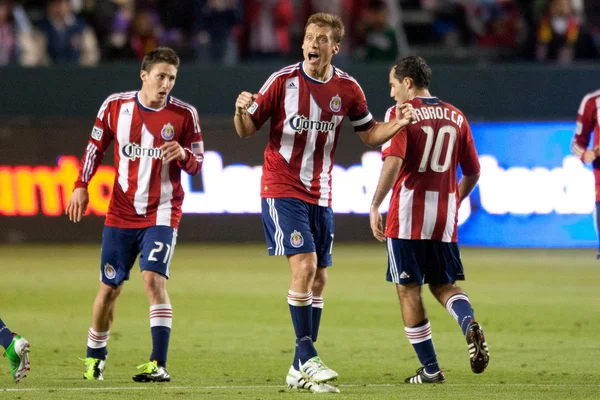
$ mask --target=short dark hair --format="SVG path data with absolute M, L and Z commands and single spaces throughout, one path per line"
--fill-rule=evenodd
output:
M 409 56 L 396 63 L 394 67 L 394 76 L 400 81 L 406 77 L 411 78 L 418 89 L 429 88 L 431 83 L 432 73 L 430 68 L 424 58 L 416 56 Z
M 141 69 L 147 72 L 150 72 L 153 66 L 158 63 L 166 63 L 174 66 L 179 69 L 180 61 L 178 56 L 174 50 L 168 47 L 157 47 L 146 54 L 143 59 Z

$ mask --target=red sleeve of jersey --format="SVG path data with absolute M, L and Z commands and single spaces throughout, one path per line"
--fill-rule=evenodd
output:
M 275 105 L 279 103 L 280 95 L 282 84 L 286 80 L 280 76 L 276 77 L 278 73 L 277 71 L 267 80 L 259 92 L 255 101 L 248 110 L 248 112 L 257 130 L 261 128 L 264 123 L 271 117 L 274 112 Z
M 204 151 L 204 147 L 199 118 L 197 111 L 195 107 L 192 106 L 183 124 L 184 129 L 178 143 L 183 147 L 186 154 L 184 161 L 177 161 L 178 166 L 189 174 L 193 176 L 198 174 L 202 166 Z
M 596 123 L 597 113 L 595 102 L 595 97 L 589 96 L 585 96 L 581 103 L 578 112 L 575 133 L 571 147 L 572 154 L 581 159 L 590 142 L 592 132 Z
M 389 141 L 382 145 L 382 160 L 389 156 L 395 156 L 404 159 L 406 155 L 407 139 L 407 131 L 405 127 Z M 396 106 L 391 106 L 387 111 L 385 115 L 384 121 L 387 122 L 395 118 Z
M 471 176 L 476 174 L 480 172 L 480 165 L 472 134 L 470 127 L 468 123 L 465 118 L 464 124 L 465 123 L 461 137 L 462 137 L 462 141 L 460 159 L 460 165 L 464 176 Z
M 358 83 L 353 80 L 354 86 L 354 101 L 348 112 L 348 116 L 355 131 L 356 132 L 361 132 L 371 128 L 377 123 L 369 111 L 364 93 Z
M 109 115 L 114 114 L 110 112 L 117 100 L 112 100 L 115 98 L 108 97 L 102 105 L 98 113 L 86 148 L 83 156 L 80 162 L 79 172 L 78 177 L 73 188 L 87 188 L 90 181 L 96 172 L 114 136 L 109 119 Z

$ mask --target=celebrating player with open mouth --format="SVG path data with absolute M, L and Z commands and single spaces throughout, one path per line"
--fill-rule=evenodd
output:
M 303 45 L 304 61 L 284 68 L 271 75 L 257 94 L 244 91 L 237 97 L 234 121 L 237 134 L 243 138 L 252 137 L 270 117 L 269 141 L 265 151 L 261 187 L 263 222 L 269 254 L 287 256 L 292 275 L 287 297 L 296 337 L 294 359 L 285 381 L 291 387 L 318 392 L 338 392 L 337 388 L 326 383 L 337 378 L 338 374 L 323 363 L 315 350 L 324 302 L 323 294 L 327 279 L 327 267 L 332 265 L 331 254 L 334 236 L 334 216 L 331 208 L 332 194 L 332 167 L 342 122 L 347 115 L 364 144 L 379 147 L 412 121 L 412 105 L 398 106 L 397 118 L 386 123 L 377 123 L 370 114 L 363 91 L 356 80 L 331 64 L 332 57 L 339 52 L 344 30 L 341 18 L 330 14 L 318 13 L 311 16 L 306 23 Z

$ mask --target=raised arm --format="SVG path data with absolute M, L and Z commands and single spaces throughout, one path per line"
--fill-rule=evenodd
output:
M 245 91 L 240 93 L 236 101 L 235 106 L 234 123 L 237 134 L 244 139 L 253 136 L 257 130 L 255 125 L 250 116 L 249 109 L 254 103 L 257 98 L 257 95 Z

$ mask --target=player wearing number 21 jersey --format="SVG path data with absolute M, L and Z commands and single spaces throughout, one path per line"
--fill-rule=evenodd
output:
M 66 211 L 73 222 L 79 222 L 86 208 L 89 198 L 87 188 L 110 144 L 114 141 L 114 161 L 116 172 L 114 186 L 102 236 L 100 272 L 100 284 L 93 308 L 92 325 L 88 332 L 84 379 L 102 380 L 108 352 L 107 345 L 113 320 L 116 302 L 138 256 L 141 273 L 149 303 L 150 332 L 152 339 L 152 351 L 148 362 L 140 366 L 141 371 L 132 377 L 136 382 L 166 382 L 171 380 L 166 366 L 173 314 L 167 286 L 177 235 L 177 230 L 181 217 L 184 192 L 180 182 L 182 170 L 193 176 L 200 172 L 203 159 L 203 141 L 197 111 L 193 106 L 169 95 L 176 81 L 179 65 L 179 57 L 171 48 L 159 47 L 145 54 L 140 73 L 142 87 L 140 91 L 119 93 L 109 96 L 100 108 L 81 164 L 78 178 Z
M 455 282 L 464 279 L 464 272 L 457 243 L 457 215 L 460 204 L 474 188 L 479 177 L 480 166 L 469 125 L 463 113 L 455 107 L 430 94 L 431 70 L 423 58 L 410 56 L 400 61 L 390 71 L 389 79 L 391 94 L 398 104 L 409 102 L 413 107 L 414 120 L 382 147 L 383 167 L 370 212 L 370 223 L 374 236 L 381 241 L 386 241 L 388 254 L 387 280 L 396 284 L 407 338 L 412 345 L 422 366 L 416 374 L 405 379 L 406 383 L 416 384 L 445 382 L 445 377 L 438 364 L 432 339 L 431 328 L 421 297 L 421 285 L 428 284 L 432 293 L 459 323 L 468 345 L 471 368 L 474 373 L 482 373 L 489 363 L 489 353 L 481 326 L 476 322 L 469 298 Z M 393 190 L 384 235 L 381 214 L 377 210 L 393 185 Z M 386 112 L 386 119 L 394 118 L 395 106 Z M 457 172 L 459 164 L 464 177 L 458 183 Z

